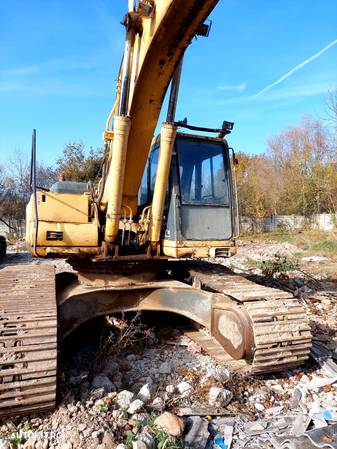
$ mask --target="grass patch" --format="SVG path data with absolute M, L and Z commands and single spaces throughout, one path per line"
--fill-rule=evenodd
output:
M 299 251 L 295 255 L 299 257 L 310 255 L 316 255 L 332 257 L 337 259 L 337 232 L 326 232 L 315 230 L 305 230 L 303 231 L 276 231 L 268 233 L 255 234 L 246 236 L 247 238 L 259 241 L 275 241 L 279 243 L 290 243 L 298 247 Z
M 311 245 L 311 249 L 315 251 L 323 251 L 324 253 L 333 254 L 337 254 L 337 239 L 335 240 L 327 239 L 327 240 L 315 243 L 314 243 Z
M 153 449 L 188 449 L 183 439 L 171 436 L 164 430 L 155 425 L 153 416 L 147 423 L 143 431 L 152 437 L 153 441 Z M 133 449 L 133 443 L 138 439 L 133 433 L 129 432 L 126 437 L 125 443 L 126 449 Z
M 147 426 L 149 429 L 154 439 L 156 449 L 186 449 L 186 443 L 181 439 L 172 437 L 164 430 L 156 426 L 153 421 L 150 421 Z

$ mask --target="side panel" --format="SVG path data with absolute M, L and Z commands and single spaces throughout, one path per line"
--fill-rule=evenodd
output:
M 86 252 L 85 248 L 99 247 L 98 231 L 98 227 L 97 223 L 94 219 L 91 221 L 89 213 L 89 196 L 85 194 L 57 194 L 49 192 L 43 192 L 39 191 L 37 194 L 38 218 L 37 251 L 38 255 L 45 256 L 48 252 L 50 248 L 60 249 L 60 254 L 63 254 L 65 248 L 72 248 L 78 250 L 78 252 Z M 33 196 L 27 206 L 26 219 L 26 238 L 27 244 L 30 249 L 34 247 L 36 228 L 34 201 Z
M 97 225 L 93 223 L 82 224 L 66 223 L 60 223 L 39 221 L 38 230 L 38 246 L 51 247 L 98 247 L 98 232 Z M 31 246 L 34 242 L 35 230 L 34 222 L 31 222 L 29 228 L 29 242 Z M 47 233 L 58 233 L 61 237 L 56 240 L 48 239 Z
M 75 194 L 54 194 L 56 193 L 37 191 L 38 216 L 39 220 L 51 222 L 82 223 L 89 223 L 89 196 L 85 194 L 81 195 Z M 34 205 L 32 197 L 27 207 L 27 215 L 33 220 L 35 220 Z

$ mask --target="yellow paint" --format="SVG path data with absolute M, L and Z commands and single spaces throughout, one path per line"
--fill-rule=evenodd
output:
M 229 250 L 231 256 L 236 255 L 236 247 L 234 242 L 225 240 L 223 241 L 185 241 L 181 242 L 169 240 L 163 240 L 161 243 L 162 251 L 164 255 L 169 257 L 176 258 L 183 258 L 187 257 L 200 258 L 207 258 L 211 256 L 210 252 L 211 248 L 225 248 Z
M 154 189 L 151 213 L 151 222 L 149 238 L 150 242 L 155 244 L 160 241 L 160 237 L 165 200 L 167 184 L 168 180 L 174 143 L 177 131 L 176 127 L 172 124 L 164 123 L 161 129 L 160 149 Z
M 108 178 L 110 179 L 109 188 L 107 193 L 108 199 L 105 233 L 105 240 L 112 243 L 117 237 L 119 229 L 119 223 L 121 215 L 122 199 L 122 187 L 123 187 L 128 137 L 131 125 L 131 121 L 129 117 L 115 116 L 114 121 L 114 126 L 113 130 L 114 134 L 114 138 L 112 144 L 112 149 L 111 160 Z
M 98 247 L 98 225 L 96 217 L 89 219 L 89 196 L 86 194 L 81 195 L 71 194 L 60 194 L 49 192 L 45 192 L 37 191 L 38 216 L 39 220 L 38 227 L 37 251 L 38 255 L 46 255 L 46 247 L 51 247 L 60 248 L 61 254 L 64 247 Z M 32 253 L 35 239 L 35 221 L 34 200 L 32 195 L 26 209 L 26 237 L 27 245 Z M 63 240 L 47 240 L 47 231 L 57 231 L 63 233 Z
M 72 194 L 61 194 L 49 192 L 44 192 L 38 191 L 37 194 L 38 214 L 39 220 L 46 221 L 57 222 L 61 221 L 73 223 L 88 223 L 89 201 L 89 195 L 87 194 L 80 195 Z M 35 220 L 34 203 L 33 196 L 32 196 L 27 206 L 27 220 Z
M 155 0 L 155 14 L 150 18 L 141 16 L 142 34 L 135 39 L 132 51 L 132 68 L 130 77 L 131 81 L 128 114 L 132 120 L 127 149 L 125 174 L 122 192 L 123 196 L 121 204 L 131 207 L 135 215 L 137 208 L 137 196 L 148 154 L 161 109 L 163 100 L 170 80 L 178 63 L 200 25 L 207 17 L 219 0 L 204 0 L 201 4 L 195 0 Z M 104 195 L 102 208 L 104 208 L 108 200 L 106 195 Z M 120 182 L 113 179 L 106 182 Z M 110 114 L 109 124 L 112 118 Z

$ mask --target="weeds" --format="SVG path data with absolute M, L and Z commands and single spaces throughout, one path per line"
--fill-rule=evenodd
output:
M 100 413 L 103 413 L 108 411 L 109 409 L 109 407 L 107 403 L 106 402 L 100 405 Z
M 154 442 L 153 449 L 186 449 L 186 445 L 182 439 L 176 438 L 170 435 L 164 430 L 155 425 L 153 417 L 147 423 L 143 431 L 147 433 L 152 437 Z M 126 449 L 133 449 L 133 444 L 136 440 L 136 436 L 132 433 L 128 432 L 126 436 L 125 445 Z
M 95 371 L 100 372 L 102 369 L 107 358 L 112 355 L 117 355 L 123 353 L 127 350 L 149 339 L 153 331 L 145 326 L 141 321 L 141 313 L 137 312 L 129 321 L 125 317 L 123 313 L 120 319 L 113 316 L 107 317 L 107 326 L 103 330 L 100 339 L 98 349 L 96 353 L 93 365 Z
M 27 440 L 26 436 L 24 435 L 27 434 L 30 430 L 30 428 L 26 425 L 23 427 L 21 431 L 19 429 L 17 425 L 13 422 L 11 422 L 12 432 L 9 440 L 10 444 L 13 449 L 19 449 Z
M 136 439 L 135 435 L 131 432 L 128 432 L 126 438 L 125 445 L 126 449 L 132 449 L 133 447 L 133 443 Z
M 186 446 L 183 440 L 170 436 L 166 431 L 158 427 L 154 423 L 151 419 L 147 424 L 147 428 L 150 432 L 154 440 L 156 449 L 185 449 Z
M 299 270 L 300 268 L 297 262 L 286 257 L 287 256 L 282 256 L 277 254 L 274 259 L 263 261 L 260 266 L 260 268 L 264 276 L 271 278 L 275 277 L 282 278 L 286 277 L 288 272 L 295 271 Z

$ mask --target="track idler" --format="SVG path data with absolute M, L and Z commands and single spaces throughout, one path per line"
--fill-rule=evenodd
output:
M 236 305 L 232 306 L 227 304 L 221 305 L 219 303 L 213 307 L 211 331 L 213 337 L 217 340 L 232 359 L 236 360 L 245 359 L 248 361 L 252 360 L 254 345 L 254 335 L 252 322 L 248 314 L 244 308 Z
M 241 305 L 239 304 L 216 303 L 213 308 L 211 333 L 218 343 L 231 358 L 233 367 L 252 373 L 276 372 L 300 365 L 308 358 L 311 347 L 311 331 L 304 307 L 294 298 L 287 299 L 252 301 Z M 239 365 L 236 361 L 240 361 Z

